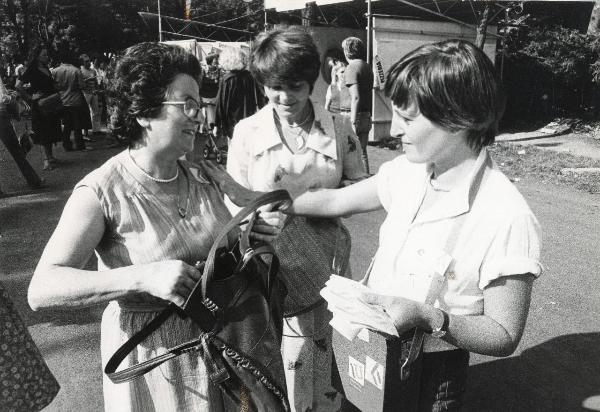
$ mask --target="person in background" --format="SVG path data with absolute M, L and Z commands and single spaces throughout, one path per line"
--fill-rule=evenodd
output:
M 43 187 L 43 182 L 28 162 L 24 153 L 20 146 L 11 121 L 7 106 L 11 104 L 15 104 L 17 98 L 16 94 L 12 94 L 6 89 L 0 75 L 0 139 L 8 151 L 15 161 L 22 174 L 31 188 L 36 189 Z
M 256 113 L 260 108 L 264 106 L 264 98 L 262 92 L 251 74 L 247 69 L 248 61 L 248 53 L 246 49 L 241 47 L 225 47 L 220 54 L 220 60 L 221 69 L 225 71 L 220 84 L 216 100 L 216 117 L 215 124 L 220 133 L 231 139 L 235 125 L 241 120 Z
M 215 182 L 210 181 L 198 166 L 180 159 L 193 148 L 197 129 L 202 120 L 199 89 L 201 70 L 198 59 L 178 46 L 149 42 L 135 45 L 127 49 L 119 60 L 109 83 L 111 98 L 111 128 L 129 138 L 129 147 L 83 178 L 75 187 L 66 204 L 59 222 L 42 255 L 29 286 L 28 301 L 34 310 L 46 308 L 76 308 L 108 303 L 101 321 L 101 351 L 103 366 L 117 349 L 140 330 L 171 302 L 181 306 L 202 274 L 193 264 L 205 260 L 216 236 L 231 217 Z M 234 410 L 223 407 L 221 390 L 212 383 L 200 353 L 190 352 L 174 359 L 130 382 L 115 385 L 104 375 L 104 410 L 121 412 Z M 124 367 L 157 357 L 167 348 L 198 338 L 202 330 L 189 318 L 172 316 L 125 360 Z M 280 232 L 283 222 L 281 212 L 263 212 L 252 229 L 252 237 L 269 242 Z M 94 251 L 99 260 L 97 270 L 84 267 Z
M 104 58 L 100 57 L 95 59 L 93 67 L 97 74 L 96 81 L 97 79 L 96 93 L 98 101 L 99 113 L 99 122 L 100 126 L 106 123 L 107 119 L 107 105 L 106 92 L 108 79 L 107 78 L 107 64 Z
M 363 158 L 367 172 L 370 173 L 367 150 L 371 122 L 373 75 L 371 67 L 365 62 L 366 54 L 366 50 L 363 43 L 359 38 L 353 37 L 348 37 L 342 42 L 342 46 L 348 65 L 345 71 L 344 80 L 346 85 L 349 89 L 351 98 L 350 105 L 350 112 L 341 112 L 349 114 L 351 126 L 359 138 L 363 153 Z
M 211 52 L 205 57 L 206 67 L 203 77 L 201 91 L 202 101 L 206 106 L 206 113 L 208 126 L 212 128 L 214 126 L 216 113 L 216 99 L 222 74 L 222 71 L 219 65 L 219 54 L 216 52 Z
M 100 110 L 97 91 L 98 90 L 97 77 L 97 72 L 91 65 L 91 59 L 86 53 L 79 56 L 81 64 L 80 69 L 83 77 L 84 85 L 82 90 L 89 112 L 89 116 L 91 123 L 92 134 L 96 134 L 100 133 Z M 84 128 L 84 140 L 91 141 L 93 140 L 88 137 L 88 128 Z
M 390 134 L 401 139 L 405 154 L 382 165 L 375 176 L 351 186 L 337 190 L 327 189 L 306 192 L 295 199 L 288 213 L 333 217 L 385 209 L 387 216 L 380 229 L 380 242 L 367 284 L 372 291 L 361 296 L 362 302 L 382 308 L 391 318 L 400 335 L 416 326 L 427 331 L 423 346 L 422 370 L 418 388 L 400 409 L 427 411 L 457 411 L 461 409 L 466 386 L 470 352 L 491 356 L 508 356 L 514 352 L 521 339 L 529 311 L 533 282 L 544 271 L 540 262 L 540 226 L 522 195 L 492 160 L 487 149 L 494 141 L 505 106 L 505 95 L 492 63 L 482 50 L 465 40 L 448 40 L 422 46 L 409 53 L 391 67 L 386 77 L 385 92 L 392 101 L 393 116 Z M 434 304 L 422 303 L 430 281 L 430 274 L 445 274 L 441 291 Z M 214 167 L 210 175 L 230 190 L 234 182 Z
M 92 150 L 91 148 L 87 148 L 83 139 L 82 130 L 87 127 L 90 122 L 89 111 L 85 98 L 82 91 L 85 87 L 85 83 L 81 71 L 73 64 L 76 60 L 69 51 L 63 50 L 60 56 L 61 63 L 53 72 L 54 77 L 61 97 L 64 108 L 63 124 L 64 123 L 62 143 L 65 151 L 70 151 L 74 150 L 85 151 Z M 74 146 L 71 140 L 71 131 L 74 135 Z
M 62 132 L 59 113 L 44 114 L 40 110 L 36 100 L 52 95 L 57 92 L 57 86 L 54 81 L 48 65 L 49 60 L 48 49 L 42 46 L 38 46 L 33 49 L 30 55 L 30 59 L 22 76 L 17 81 L 16 88 L 22 96 L 29 104 L 32 110 L 32 128 L 35 136 L 34 143 L 41 145 L 44 149 L 43 162 L 43 169 L 47 171 L 51 170 L 59 164 L 57 160 L 53 155 L 52 147 L 53 143 L 61 141 Z M 30 84 L 29 88 L 25 89 L 25 84 Z
M 331 82 L 327 89 L 325 101 L 325 109 L 331 113 L 336 139 L 342 139 L 352 135 L 356 136 L 350 120 L 350 110 L 351 98 L 349 90 L 345 83 L 345 73 L 347 64 L 342 56 L 342 59 L 335 59 L 330 60 L 331 72 Z
M 269 103 L 254 115 L 239 121 L 235 127 L 228 154 L 227 170 L 236 182 L 251 190 L 266 191 L 284 189 L 296 195 L 310 189 L 338 187 L 367 177 L 361 158 L 360 144 L 354 135 L 340 139 L 327 135 L 315 113 L 310 97 L 320 69 L 319 53 L 311 36 L 301 29 L 284 29 L 262 33 L 255 39 L 250 56 L 250 69 L 254 77 L 263 87 Z M 280 275 L 288 287 L 286 302 L 282 348 L 290 404 L 293 411 L 334 411 L 339 409 L 341 398 L 332 387 L 332 357 L 330 316 L 317 291 L 326 283 L 321 277 L 322 273 L 329 277 L 335 256 L 349 255 L 350 244 L 343 234 L 347 233 L 338 219 L 308 220 L 300 218 L 288 221 L 281 234 L 274 243 L 280 259 Z M 310 251 L 315 247 L 326 257 L 318 258 Z M 228 203 L 232 212 L 239 210 L 232 203 Z M 293 249 L 287 255 L 280 251 Z M 317 288 L 307 287 L 315 283 Z

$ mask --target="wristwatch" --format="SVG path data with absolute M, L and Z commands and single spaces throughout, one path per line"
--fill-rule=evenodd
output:
M 441 338 L 445 336 L 448 330 L 449 322 L 449 315 L 444 310 L 437 308 L 442 314 L 443 316 L 443 322 L 441 326 L 433 329 L 431 332 L 431 336 L 437 338 Z

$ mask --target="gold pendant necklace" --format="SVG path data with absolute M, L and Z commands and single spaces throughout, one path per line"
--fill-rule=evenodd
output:
M 178 179 L 177 207 L 178 214 L 182 219 L 186 217 L 188 210 L 189 205 L 190 185 L 189 179 L 184 170 L 183 174 L 186 179 L 182 178 Z M 182 204 L 182 198 L 181 193 L 184 192 L 185 204 L 185 208 Z

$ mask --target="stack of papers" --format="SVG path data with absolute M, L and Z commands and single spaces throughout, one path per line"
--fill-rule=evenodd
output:
M 372 290 L 364 284 L 336 275 L 331 275 L 330 279 L 326 282 L 326 286 L 321 290 L 320 294 L 328 302 L 328 308 L 333 314 L 333 319 L 329 322 L 333 328 L 349 340 L 353 340 L 362 329 L 366 328 L 393 336 L 398 336 L 398 333 L 391 318 L 385 311 L 383 307 L 366 303 L 361 299 L 364 293 L 375 294 Z

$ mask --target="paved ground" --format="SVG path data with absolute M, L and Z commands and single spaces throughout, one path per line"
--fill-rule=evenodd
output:
M 519 188 L 528 200 L 543 227 L 544 245 L 542 260 L 545 266 L 545 275 L 536 282 L 529 320 L 523 339 L 516 353 L 509 358 L 499 359 L 476 355 L 472 358 L 466 411 L 559 411 L 600 410 L 600 374 L 596 371 L 600 361 L 600 297 L 597 292 L 597 271 L 600 261 L 597 249 L 600 242 L 600 203 L 598 197 L 563 187 L 543 185 L 525 180 L 519 183 Z M 99 321 L 102 308 L 91 308 L 76 311 L 33 313 L 26 304 L 26 292 L 31 274 L 46 242 L 58 220 L 61 211 L 74 183 L 119 150 L 106 148 L 104 138 L 92 144 L 97 150 L 86 153 L 65 153 L 58 147 L 56 155 L 64 161 L 59 169 L 42 173 L 49 187 L 43 191 L 29 192 L 5 151 L 0 148 L 0 186 L 11 195 L 0 200 L 0 278 L 9 291 L 46 359 L 62 386 L 62 391 L 47 411 L 102 411 L 100 358 L 99 354 Z M 377 245 L 378 228 L 385 215 L 381 212 L 352 217 L 346 220 L 353 237 L 352 265 L 355 276 L 362 274 Z M 374 171 L 383 162 L 397 156 L 400 152 L 370 147 L 369 152 Z M 40 153 L 34 150 L 29 157 L 36 168 L 41 168 Z
M 576 156 L 581 156 L 590 157 L 594 159 L 600 160 L 600 139 L 595 139 L 589 135 L 572 133 L 546 134 L 535 130 L 530 132 L 506 133 L 498 135 L 496 140 L 502 142 L 511 142 L 522 145 L 532 145 L 544 149 L 552 150 L 560 152 L 566 152 Z

